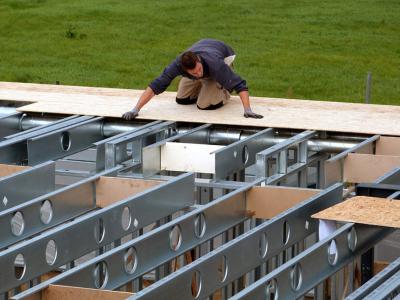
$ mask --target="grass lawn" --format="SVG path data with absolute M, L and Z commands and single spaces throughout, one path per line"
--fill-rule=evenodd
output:
M 70 85 L 98 86 L 143 89 L 179 53 L 199 39 L 207 37 L 224 40 L 234 48 L 238 56 L 235 65 L 236 71 L 247 80 L 252 95 L 338 101 L 364 102 L 365 84 L 367 72 L 371 70 L 373 79 L 372 103 L 400 104 L 400 0 L 345 0 L 293 1 L 287 0 L 213 1 L 209 0 L 181 1 L 154 0 L 150 1 L 84 0 L 0 0 L 0 81 L 10 81 L 65 84 Z M 176 80 L 169 89 L 176 90 Z

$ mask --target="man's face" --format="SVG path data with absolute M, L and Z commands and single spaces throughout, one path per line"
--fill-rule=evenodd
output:
M 197 62 L 195 67 L 193 69 L 189 70 L 186 71 L 192 76 L 196 78 L 202 78 L 203 76 L 203 64 L 202 66 L 201 62 Z

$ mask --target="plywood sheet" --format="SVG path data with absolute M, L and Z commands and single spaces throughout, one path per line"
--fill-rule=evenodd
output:
M 4 177 L 15 173 L 20 172 L 26 169 L 30 168 L 31 167 L 25 166 L 10 165 L 4 164 L 0 164 L 0 177 Z
M 254 218 L 270 219 L 299 203 L 317 194 L 321 190 L 313 189 L 299 188 L 281 187 L 266 186 L 262 187 L 254 187 L 246 193 L 246 207 L 249 212 L 254 212 Z
M 139 118 L 157 120 L 159 119 L 177 121 L 236 125 L 320 130 L 389 135 L 400 136 L 400 123 L 398 119 L 400 112 L 400 106 L 378 105 L 303 100 L 251 97 L 253 110 L 264 115 L 265 119 L 247 119 L 242 116 L 243 110 L 239 97 L 235 96 L 223 107 L 216 111 L 199 111 L 195 105 L 182 106 L 175 103 L 175 92 L 166 92 L 155 97 L 141 112 Z M 38 102 L 21 108 L 20 111 L 43 112 L 69 114 L 79 114 L 118 117 L 135 105 L 141 92 L 140 90 L 131 90 L 79 87 L 10 83 L 0 83 L 0 99 L 5 100 L 29 102 Z
M 344 159 L 344 181 L 354 183 L 371 183 L 381 176 L 395 168 L 400 166 L 400 156 L 381 155 L 361 154 L 355 153 L 351 153 Z
M 96 183 L 96 205 L 99 207 L 105 207 L 130 196 L 137 194 L 162 183 L 162 181 L 150 180 L 133 179 L 127 178 L 105 177 L 101 177 Z
M 357 196 L 350 199 L 322 211 L 312 216 L 314 218 L 329 220 L 333 220 L 346 222 L 359 223 L 371 225 L 375 225 L 389 227 L 400 228 L 400 200 L 392 200 L 380 198 L 361 196 Z
M 215 156 L 212 152 L 220 149 L 224 146 L 202 144 L 182 143 L 168 142 L 161 147 L 161 169 L 164 170 L 175 171 L 208 173 L 212 174 L 215 173 Z
M 76 299 L 99 300 L 114 300 L 125 299 L 133 295 L 132 293 L 124 292 L 93 289 L 77 287 L 56 285 L 50 285 L 49 287 L 42 291 L 42 300 L 57 300 Z

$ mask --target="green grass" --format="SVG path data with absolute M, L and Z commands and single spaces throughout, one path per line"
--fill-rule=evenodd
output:
M 367 72 L 371 71 L 373 76 L 372 103 L 400 104 L 400 0 L 345 0 L 293 1 L 289 0 L 223 1 L 176 1 L 70 0 L 66 1 L 46 0 L 0 0 L 0 81 L 51 83 L 58 81 L 62 84 L 143 89 L 179 53 L 199 39 L 207 37 L 224 40 L 234 48 L 238 56 L 235 63 L 236 71 L 247 80 L 252 95 L 340 101 L 363 102 Z M 176 80 L 169 89 L 176 90 Z

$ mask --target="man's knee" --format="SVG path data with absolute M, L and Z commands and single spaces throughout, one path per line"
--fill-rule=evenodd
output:
M 176 97 L 176 103 L 180 104 L 181 105 L 188 105 L 193 104 L 197 102 L 197 98 L 192 98 L 188 97 L 184 98 L 180 98 Z

